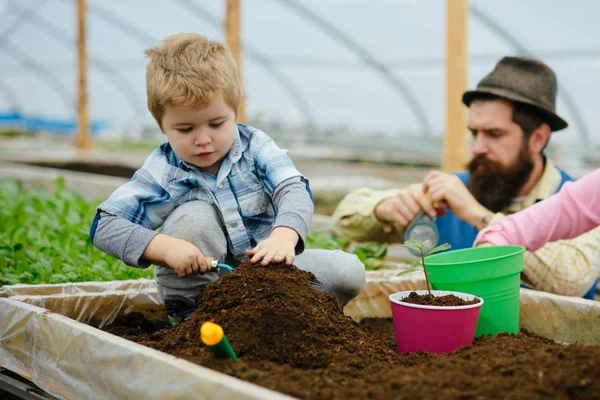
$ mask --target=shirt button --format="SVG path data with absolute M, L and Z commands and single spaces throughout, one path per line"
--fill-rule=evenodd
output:
M 234 228 L 236 228 L 238 226 L 237 221 L 236 223 L 235 221 L 231 223 L 231 227 Z
M 239 153 L 236 149 L 233 153 L 234 156 L 237 157 Z
M 261 210 L 259 211 L 264 211 L 265 209 L 264 203 L 262 206 L 261 204 L 259 208 Z
M 217 186 L 219 187 L 217 188 L 222 189 L 223 188 L 223 184 L 221 184 Z

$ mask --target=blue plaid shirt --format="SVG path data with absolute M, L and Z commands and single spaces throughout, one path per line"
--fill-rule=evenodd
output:
M 161 226 L 172 211 L 181 204 L 196 200 L 203 200 L 215 205 L 220 212 L 227 232 L 230 251 L 237 257 L 242 256 L 244 252 L 269 236 L 275 221 L 277 210 L 272 201 L 273 192 L 281 182 L 294 177 L 299 177 L 305 182 L 307 191 L 312 196 L 307 182 L 293 164 L 287 154 L 287 150 L 280 149 L 271 138 L 261 131 L 249 126 L 238 124 L 238 133 L 216 176 L 204 172 L 195 166 L 179 159 L 168 143 L 164 143 L 151 154 L 129 182 L 118 188 L 98 209 L 120 217 L 149 229 L 154 230 Z M 95 230 L 92 226 L 92 238 Z

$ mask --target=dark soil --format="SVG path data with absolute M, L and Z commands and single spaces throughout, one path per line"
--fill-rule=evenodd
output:
M 453 295 L 435 296 L 427 294 L 423 295 L 420 295 L 415 292 L 411 292 L 408 296 L 401 300 L 403 302 L 412 304 L 434 306 L 460 306 L 476 304 L 480 301 L 478 299 L 474 299 L 469 301 L 465 300 Z
M 117 325 L 106 329 L 134 341 L 242 379 L 295 397 L 310 399 L 487 398 L 558 398 L 597 399 L 600 395 L 600 346 L 561 345 L 523 331 L 518 335 L 503 334 L 476 339 L 474 345 L 462 348 L 453 354 L 439 355 L 425 353 L 397 354 L 391 320 L 374 319 L 365 321 L 360 325 L 343 315 L 341 308 L 333 297 L 317 291 L 307 281 L 315 279 L 305 272 L 282 265 L 263 267 L 244 264 L 233 273 L 208 286 L 200 307 L 178 327 L 155 331 L 155 325 L 142 323 L 139 317 L 130 318 L 129 327 Z M 209 320 L 221 325 L 240 359 L 237 363 L 230 359 L 216 359 L 199 338 L 200 323 Z
M 120 165 L 111 165 L 99 163 L 81 162 L 27 162 L 26 164 L 30 165 L 67 170 L 105 175 L 117 177 L 131 178 L 137 169 Z

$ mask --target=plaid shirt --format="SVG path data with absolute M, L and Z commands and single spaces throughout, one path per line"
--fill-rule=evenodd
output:
M 269 236 L 277 215 L 277 210 L 272 201 L 273 192 L 280 183 L 290 178 L 299 177 L 304 181 L 309 192 L 308 184 L 293 164 L 286 151 L 279 148 L 265 133 L 252 127 L 238 124 L 238 133 L 228 154 L 223 161 L 217 176 L 203 172 L 195 166 L 179 159 L 168 143 L 164 143 L 151 154 L 129 182 L 118 188 L 98 209 L 120 217 L 153 231 L 161 226 L 172 211 L 181 204 L 196 200 L 203 200 L 215 205 L 220 212 L 223 224 L 227 232 L 229 247 L 234 256 L 242 256 L 244 252 Z
M 524 252 L 524 269 L 521 277 L 523 283 L 536 289 L 564 295 L 581 296 L 585 294 L 600 275 L 600 226 L 576 238 L 548 243 L 534 252 Z M 342 237 L 356 241 L 401 242 L 405 233 L 397 231 L 388 224 L 381 223 L 374 215 L 375 207 L 383 200 L 396 194 L 399 190 L 374 190 L 363 188 L 354 191 L 347 195 L 338 206 L 333 215 L 334 233 Z M 508 215 L 518 212 L 555 193 L 561 182 L 561 176 L 559 171 L 547 157 L 543 175 L 527 195 L 515 202 L 508 208 L 493 217 L 490 223 L 500 221 Z

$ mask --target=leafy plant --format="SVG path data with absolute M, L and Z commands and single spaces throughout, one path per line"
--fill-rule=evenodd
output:
M 81 196 L 65 189 L 65 180 L 59 178 L 50 194 L 35 188 L 22 190 L 15 180 L 0 181 L 0 286 L 21 283 L 29 284 L 121 280 L 153 277 L 153 272 L 150 268 L 145 270 L 129 267 L 119 260 L 95 248 L 90 242 L 89 231 L 97 204 L 85 201 Z
M 409 240 L 404 242 L 403 246 L 419 251 L 421 259 L 422 266 L 418 266 L 401 272 L 396 275 L 399 276 L 414 272 L 422 269 L 424 272 L 427 288 L 429 295 L 432 295 L 428 279 L 428 274 L 426 268 L 425 259 L 426 257 L 435 253 L 449 249 L 451 246 L 447 243 L 440 245 L 430 250 L 425 254 L 423 252 L 424 248 L 429 244 L 429 239 L 422 243 L 416 240 Z
M 310 232 L 306 239 L 306 248 L 313 248 L 333 250 L 345 250 L 349 242 L 336 237 L 327 232 L 322 231 Z
M 376 269 L 383 263 L 383 260 L 387 254 L 388 244 L 382 243 L 370 242 L 355 246 L 349 251 L 350 241 L 338 238 L 327 232 L 318 231 L 320 232 L 312 232 L 307 236 L 306 243 L 306 248 L 313 248 L 348 251 L 356 255 L 365 266 L 366 271 Z

